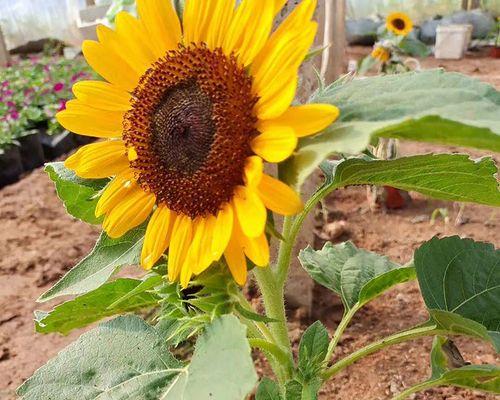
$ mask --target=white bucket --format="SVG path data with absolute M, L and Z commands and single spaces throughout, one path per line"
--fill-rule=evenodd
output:
M 435 52 L 435 59 L 460 59 L 464 57 L 465 52 L 469 46 L 471 40 L 472 26 L 468 24 L 462 25 L 441 25 L 437 27 L 437 32 Z

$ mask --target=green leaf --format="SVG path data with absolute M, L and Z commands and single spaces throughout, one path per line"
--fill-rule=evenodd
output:
M 345 306 L 349 309 L 362 306 L 395 285 L 414 279 L 416 271 L 411 267 L 402 267 L 394 263 L 387 258 L 358 248 L 350 242 L 335 245 L 327 242 L 322 250 L 316 251 L 309 247 L 299 253 L 299 262 L 315 281 L 340 295 Z
M 500 207 L 500 193 L 495 175 L 498 170 L 493 160 L 489 157 L 478 160 L 471 160 L 468 155 L 456 154 L 430 154 L 405 157 L 392 160 L 377 160 L 366 158 L 353 158 L 338 162 L 325 161 L 321 164 L 321 168 L 328 181 L 322 189 L 328 192 L 341 187 L 364 184 L 381 186 L 385 185 L 408 191 L 415 191 L 430 197 L 451 201 L 472 202 Z
M 118 279 L 118 280 L 105 284 L 93 291 L 57 306 L 50 312 L 35 312 L 36 317 L 35 320 L 37 333 L 47 333 L 58 332 L 65 335 L 74 329 L 84 327 L 94 322 L 110 316 L 129 312 L 143 308 L 158 305 L 160 297 L 152 293 L 140 292 L 130 296 L 143 282 L 139 280 L 131 279 Z M 109 306 L 118 299 L 122 299 L 128 295 L 126 299 L 121 301 L 118 306 L 114 307 Z
M 448 339 L 441 337 L 436 337 L 433 343 L 433 347 L 431 353 L 431 361 L 432 375 L 430 380 L 443 385 L 455 386 L 491 392 L 500 394 L 500 368 L 494 365 L 467 365 L 462 358 L 456 347 Z
M 97 288 L 103 284 L 122 266 L 138 264 L 145 233 L 145 224 L 130 231 L 119 239 L 113 239 L 109 237 L 103 232 L 97 242 L 91 253 L 81 261 L 66 274 L 51 288 L 39 297 L 38 302 L 44 302 L 60 296 L 69 295 L 76 295 L 88 292 Z
M 302 384 L 295 380 L 293 380 L 286 383 L 285 392 L 286 392 L 285 399 L 286 400 L 302 400 Z
M 329 342 L 329 337 L 328 332 L 324 326 L 320 321 L 317 321 L 306 329 L 302 337 L 299 346 L 298 367 L 301 377 L 306 383 L 316 379 L 322 367 L 328 350 Z
M 240 303 L 236 303 L 235 306 L 235 310 L 245 318 L 251 320 L 259 322 L 263 322 L 268 323 L 277 322 L 277 320 L 254 312 L 250 310 L 243 307 Z
M 183 392 L 183 396 L 177 397 L 173 395 L 162 396 L 162 400 L 198 400 L 202 399 L 241 400 L 245 398 L 257 383 L 257 377 L 251 356 L 251 350 L 246 337 L 246 327 L 239 322 L 237 318 L 231 315 L 225 315 L 215 321 L 207 327 L 205 333 L 198 339 L 193 357 L 186 374 L 186 381 Z
M 150 275 L 144 279 L 134 288 L 119 298 L 114 302 L 108 306 L 109 309 L 118 307 L 124 302 L 129 299 L 133 297 L 146 292 L 164 283 L 165 279 L 163 276 L 157 275 Z
M 309 100 L 313 103 L 325 103 L 337 105 L 341 111 L 339 120 L 320 134 L 300 140 L 295 156 L 288 160 L 286 180 L 290 183 L 300 185 L 319 164 L 331 154 L 357 154 L 363 151 L 374 137 L 389 137 L 500 151 L 500 93 L 491 86 L 457 73 L 446 73 L 441 70 L 422 71 L 392 75 L 388 75 L 356 80 L 342 84 L 335 84 L 317 93 Z
M 17 391 L 22 400 L 38 400 L 42 399 L 61 400 L 79 399 L 89 400 L 155 399 L 178 380 L 181 366 L 170 354 L 163 340 L 152 327 L 136 316 L 126 316 L 110 321 L 83 335 L 77 341 L 66 348 L 44 366 L 37 370 Z
M 98 195 L 108 182 L 107 180 L 85 180 L 80 178 L 72 171 L 64 167 L 64 162 L 56 162 L 46 164 L 45 169 L 51 180 L 55 183 L 57 195 L 63 202 L 68 213 L 74 217 L 90 224 L 101 224 L 102 218 L 95 217 L 95 210 L 98 200 Z
M 253 388 L 257 380 L 246 335 L 246 328 L 233 316 L 228 315 L 215 320 L 198 340 L 191 363 L 184 367 L 169 354 L 166 343 L 156 330 L 137 317 L 132 316 L 122 317 L 101 325 L 96 329 L 81 336 L 79 340 L 66 348 L 39 370 L 17 390 L 22 400 L 38 400 L 42 399 L 61 400 L 144 400 L 148 399 L 177 400 L 195 400 L 211 398 L 221 400 L 243 400 Z
M 500 342 L 498 332 L 492 331 L 488 331 L 485 326 L 473 320 L 464 317 L 458 314 L 446 311 L 431 309 L 429 312 L 432 322 L 438 328 L 453 334 L 459 334 L 473 337 L 491 342 L 497 352 L 500 352 Z
M 268 378 L 264 378 L 260 383 L 257 390 L 255 400 L 281 400 L 283 399 L 280 393 L 280 390 L 278 384 Z
M 405 53 L 414 57 L 424 58 L 429 56 L 432 52 L 430 48 L 424 43 L 417 39 L 409 37 L 405 37 L 399 44 L 400 49 L 404 51 Z
M 457 236 L 441 239 L 435 238 L 423 244 L 415 253 L 415 264 L 417 275 L 423 298 L 432 318 L 441 325 L 454 332 L 468 334 L 492 341 L 500 351 L 500 314 L 498 306 L 500 302 L 500 250 L 496 250 L 492 244 L 474 241 L 470 239 L 462 239 Z

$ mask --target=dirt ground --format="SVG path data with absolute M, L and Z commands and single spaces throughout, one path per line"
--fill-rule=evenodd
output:
M 14 399 L 14 389 L 57 352 L 75 339 L 82 332 L 75 332 L 67 337 L 35 335 L 32 321 L 33 311 L 38 308 L 49 309 L 53 304 L 36 305 L 35 300 L 91 249 L 98 234 L 97 230 L 68 217 L 43 171 L 37 170 L 18 183 L 0 191 L 0 400 Z M 336 241 L 352 240 L 359 247 L 386 254 L 396 261 L 406 262 L 410 259 L 414 249 L 434 235 L 446 236 L 455 234 L 492 242 L 500 247 L 500 213 L 490 208 L 470 205 L 465 208 L 464 224 L 455 227 L 454 220 L 459 209 L 453 204 L 425 199 L 414 194 L 410 205 L 403 210 L 370 212 L 367 207 L 365 188 L 357 187 L 338 191 L 327 198 L 328 222 L 345 221 L 345 231 Z M 375 354 L 348 368 L 332 380 L 321 393 L 320 400 L 349 399 L 370 400 L 390 398 L 408 386 L 426 378 L 429 374 L 428 357 L 431 340 L 420 340 L 415 342 L 398 345 L 382 353 Z M 370 304 L 355 317 L 339 346 L 336 357 L 340 357 L 376 339 L 426 320 L 426 313 L 416 285 L 408 284 L 396 288 Z M 449 70 L 464 72 L 500 88 L 500 61 L 474 54 L 459 62 L 439 62 L 433 59 L 423 60 L 423 68 L 442 66 Z M 321 319 L 333 333 L 341 314 L 337 300 L 326 290 L 317 287 L 314 319 Z M 466 359 L 474 363 L 494 363 L 499 361 L 490 346 L 463 338 L 458 343 Z M 445 400 L 494 399 L 494 397 L 454 388 L 442 388 L 416 395 L 414 399 Z M 291 335 L 297 344 L 302 330 L 311 322 L 299 310 L 293 313 L 290 322 Z M 439 152 L 450 148 L 427 145 L 402 143 L 401 150 L 403 154 Z M 439 218 L 433 226 L 429 222 L 429 218 L 435 208 L 448 208 L 450 220 L 447 224 Z M 366 53 L 368 49 L 354 48 L 349 51 L 349 58 L 356 58 Z M 259 360 L 259 370 L 267 370 L 266 366 Z M 484 155 L 479 152 L 472 152 L 474 156 Z M 500 155 L 496 154 L 496 161 L 500 163 Z M 318 239 L 317 247 L 323 243 Z

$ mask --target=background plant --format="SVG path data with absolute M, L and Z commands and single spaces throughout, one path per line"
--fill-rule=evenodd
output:
M 21 137 L 28 134 L 34 127 L 45 127 L 50 135 L 63 131 L 55 119 L 55 114 L 60 110 L 64 109 L 66 101 L 72 97 L 71 87 L 76 81 L 92 77 L 91 70 L 82 59 L 68 60 L 60 57 L 43 55 L 45 56 L 34 56 L 24 60 L 18 60 L 8 67 L 0 70 L 0 146 L 5 146 L 14 142 Z

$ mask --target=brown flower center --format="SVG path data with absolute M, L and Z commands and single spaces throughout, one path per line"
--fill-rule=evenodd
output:
M 396 29 L 401 31 L 405 29 L 406 25 L 405 21 L 403 19 L 397 18 L 392 21 L 393 25 Z
M 135 149 L 137 157 L 131 164 L 143 189 L 155 193 L 158 203 L 165 204 L 172 210 L 193 218 L 217 213 L 222 204 L 230 200 L 237 185 L 243 184 L 243 173 L 246 158 L 251 155 L 250 142 L 258 133 L 255 127 L 256 120 L 253 109 L 257 99 L 251 92 L 252 80 L 233 58 L 225 56 L 220 49 L 211 51 L 203 45 L 192 45 L 168 53 L 165 57 L 157 61 L 143 76 L 134 93 L 133 106 L 124 118 L 124 139 L 127 145 Z

